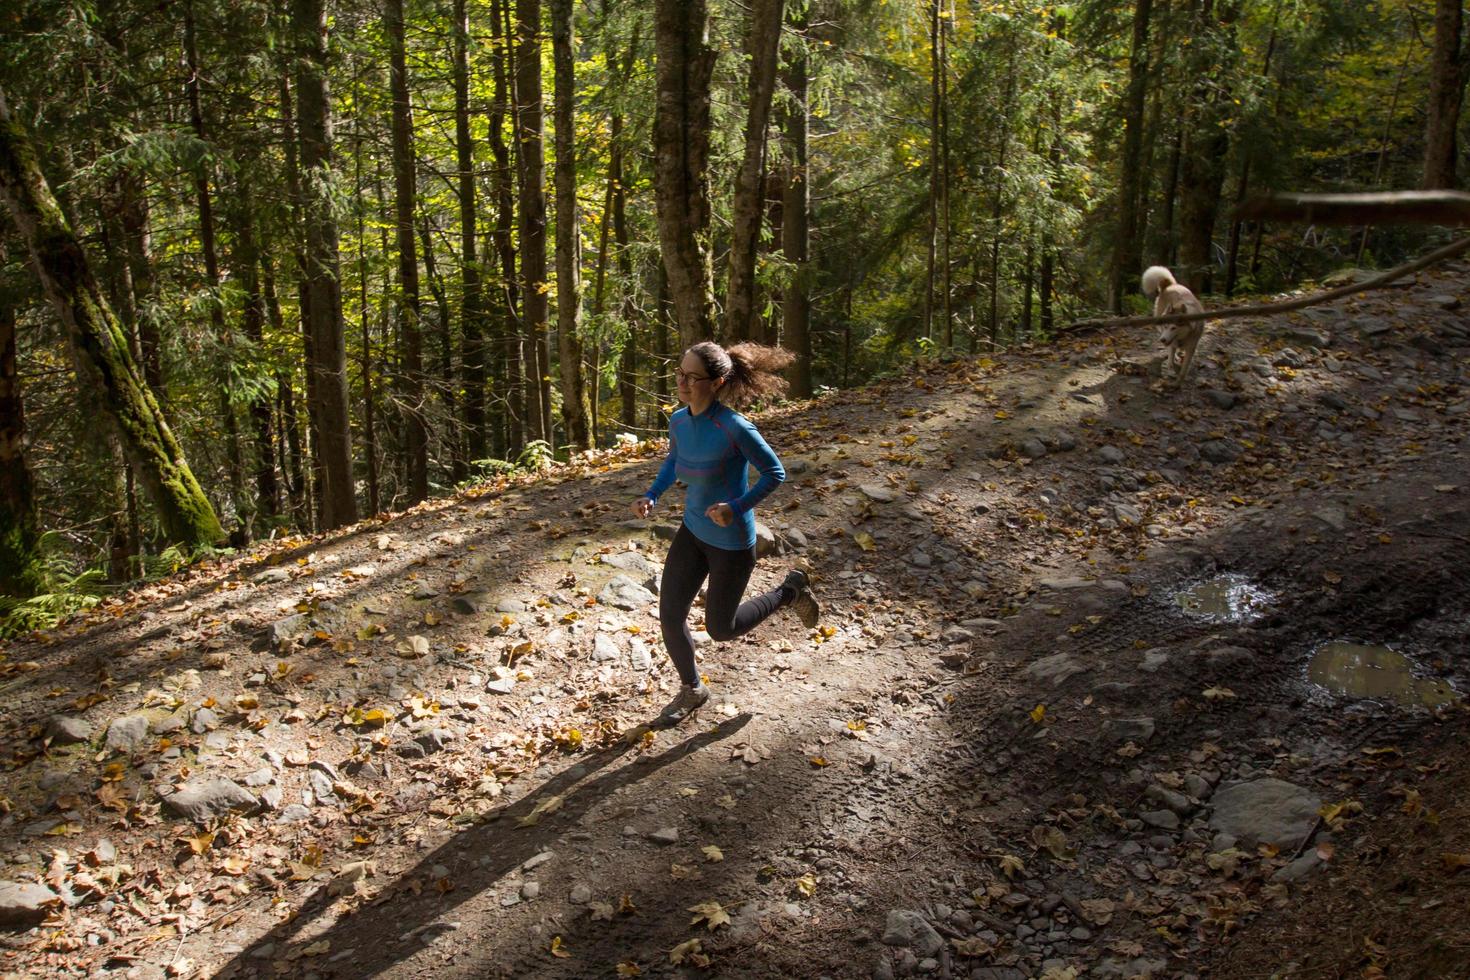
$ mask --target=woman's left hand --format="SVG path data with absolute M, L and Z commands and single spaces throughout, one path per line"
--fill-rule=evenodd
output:
M 704 514 L 719 527 L 729 527 L 734 519 L 734 510 L 728 503 L 718 503 L 711 505 Z

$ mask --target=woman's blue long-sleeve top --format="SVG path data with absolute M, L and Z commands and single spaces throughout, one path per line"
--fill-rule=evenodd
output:
M 692 416 L 687 406 L 674 411 L 669 422 L 670 451 L 646 496 L 654 502 L 678 479 L 687 486 L 683 521 L 694 535 L 709 545 L 728 550 L 743 550 L 755 544 L 755 522 L 752 509 L 786 479 L 783 465 L 753 424 L 742 415 L 716 400 L 701 414 Z M 720 527 L 705 515 L 707 508 L 716 503 L 729 503 L 736 517 L 728 527 Z M 761 475 L 753 487 L 748 486 L 748 466 L 754 466 Z

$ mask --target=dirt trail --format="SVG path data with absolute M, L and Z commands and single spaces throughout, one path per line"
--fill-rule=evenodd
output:
M 1457 699 L 1432 710 L 1335 695 L 1308 680 L 1313 651 L 1330 640 L 1387 645 L 1409 657 L 1417 677 L 1470 692 L 1470 510 L 1466 458 L 1470 333 L 1460 310 L 1470 268 L 1459 264 L 1413 284 L 1285 318 L 1212 326 L 1185 391 L 1159 390 L 1149 336 L 1121 331 L 979 361 L 936 363 L 873 387 L 766 414 L 759 423 L 792 475 L 759 515 L 789 551 L 760 562 L 755 584 L 773 585 L 796 553 L 814 562 L 827 615 L 819 632 L 780 617 L 741 641 L 700 649 L 715 697 L 691 723 L 646 735 L 639 728 L 674 691 L 646 585 L 664 552 L 658 526 L 625 519 L 657 461 L 611 452 L 537 482 L 442 502 L 344 534 L 201 570 L 104 608 L 96 618 L 8 648 L 3 879 L 46 882 L 76 902 L 39 927 L 8 934 L 0 968 L 16 975 L 475 976 L 1019 977 L 1361 974 L 1453 976 L 1470 944 L 1464 913 L 1470 846 L 1457 785 L 1468 714 Z M 1182 610 L 1175 594 L 1228 573 L 1263 597 L 1246 615 L 1212 619 Z M 1263 812 L 1265 791 L 1280 792 L 1274 824 L 1230 823 L 1230 807 Z M 219 815 L 181 818 L 179 785 L 197 787 Z M 1416 882 L 1408 907 L 1382 871 Z

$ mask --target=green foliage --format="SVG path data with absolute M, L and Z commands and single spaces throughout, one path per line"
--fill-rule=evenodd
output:
M 36 630 L 49 629 L 68 616 L 96 605 L 109 592 L 105 572 L 96 567 L 75 571 L 64 549 L 61 537 L 53 531 L 42 535 L 40 545 L 43 556 L 42 590 L 35 595 L 24 599 L 0 595 L 0 638 L 11 638 Z

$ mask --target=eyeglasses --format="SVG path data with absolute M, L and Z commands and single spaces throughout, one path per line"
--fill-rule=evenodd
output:
M 681 368 L 676 368 L 674 375 L 677 383 L 692 383 L 711 380 L 709 376 L 691 374 L 686 372 Z

